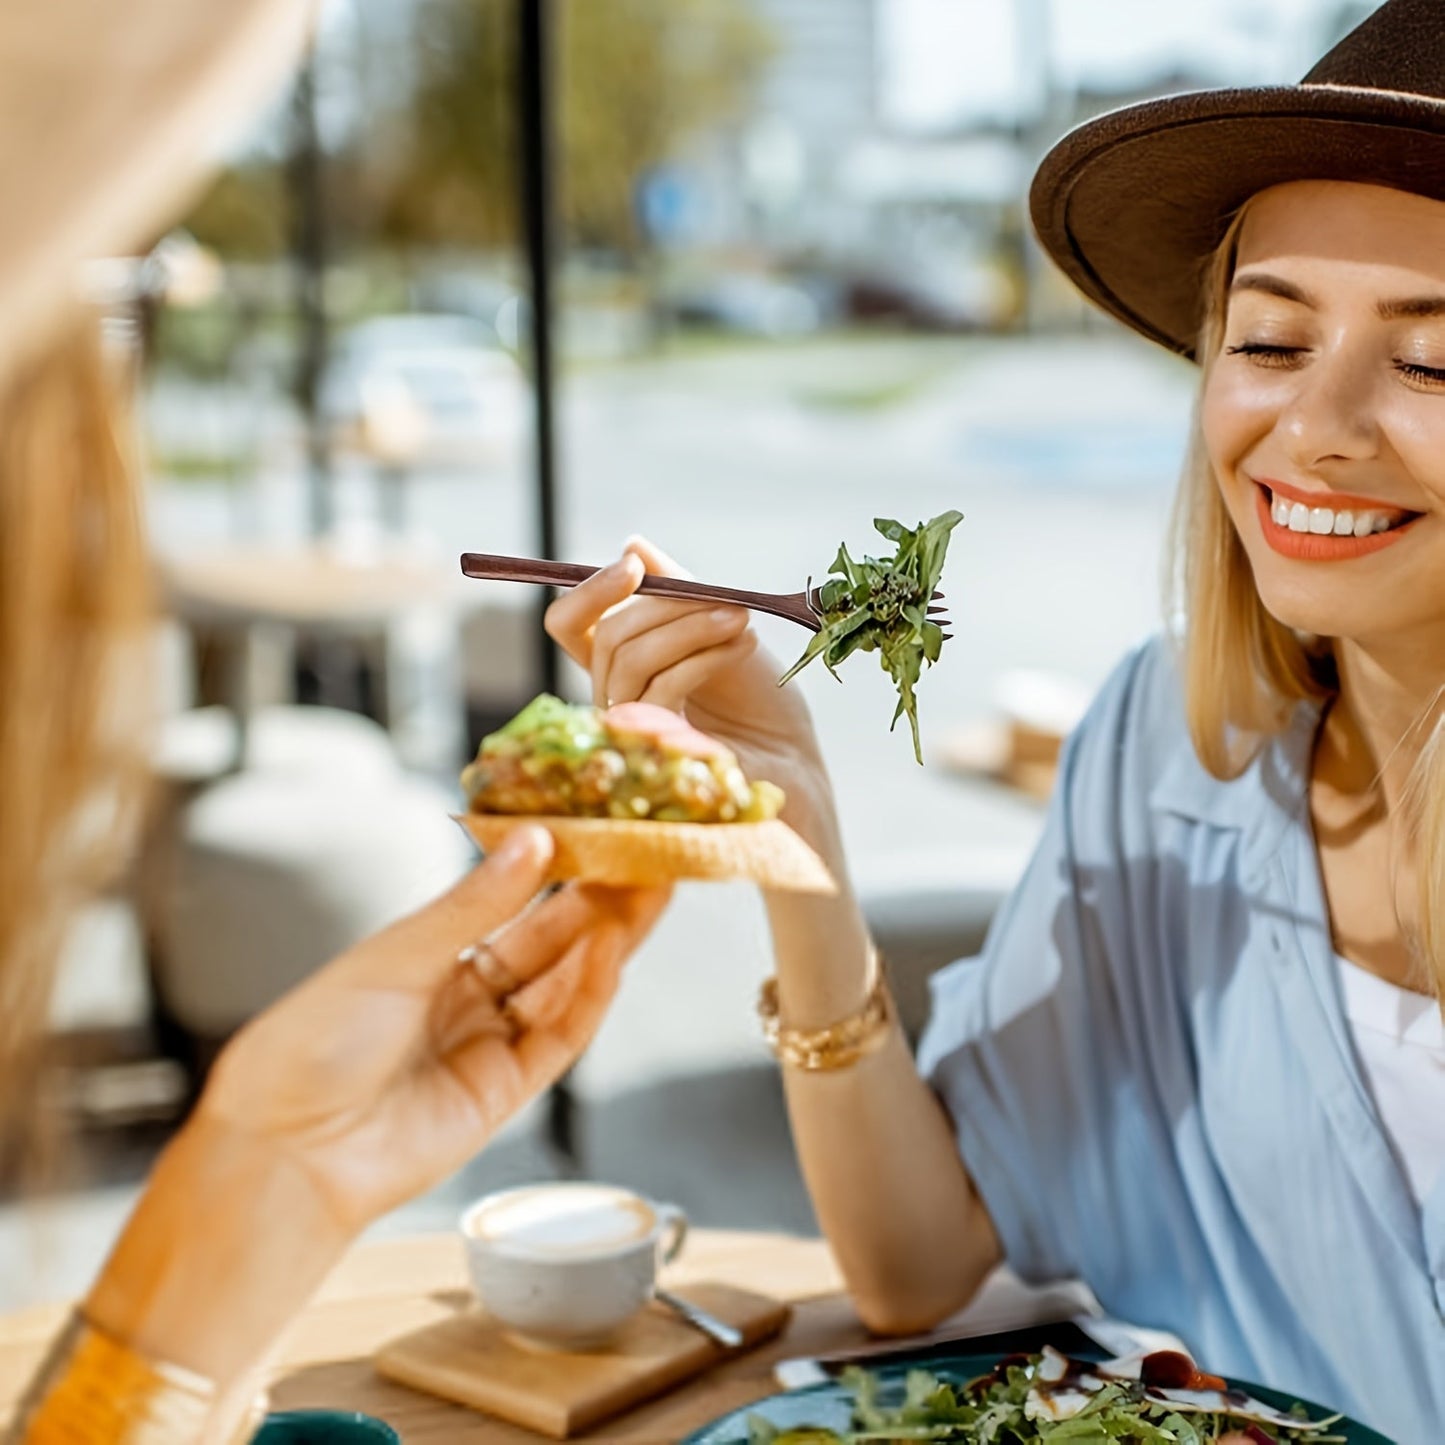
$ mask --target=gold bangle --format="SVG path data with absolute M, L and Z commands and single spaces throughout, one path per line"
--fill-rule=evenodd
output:
M 777 1059 L 785 1065 L 812 1072 L 833 1071 L 848 1067 L 880 1048 L 890 1032 L 893 1016 L 882 960 L 875 950 L 869 956 L 870 987 L 863 1006 L 855 1013 L 830 1025 L 814 1030 L 791 1028 L 781 1022 L 776 977 L 767 979 L 762 986 L 757 1007 L 765 1039 Z
M 195 1445 L 206 1440 L 208 1421 L 217 1393 L 211 1380 L 176 1366 L 147 1359 L 94 1326 L 78 1313 L 73 1314 L 50 1350 L 4 1438 L 8 1445 Z

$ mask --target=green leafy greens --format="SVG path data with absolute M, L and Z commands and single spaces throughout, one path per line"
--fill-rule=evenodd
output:
M 1209 1445 L 1240 1424 L 1225 1414 L 1182 1413 L 1147 1399 L 1137 1382 L 1115 1381 L 1102 1388 L 1077 1415 L 1064 1420 L 1029 1419 L 1024 1409 L 1033 1379 L 1031 1364 L 1013 1364 L 966 1387 L 957 1387 L 924 1370 L 909 1370 L 900 1404 L 883 1406 L 877 1377 L 853 1367 L 842 1377 L 854 1396 L 852 1426 L 845 1435 L 819 1426 L 781 1430 L 756 1415 L 749 1419 L 749 1445 L 875 1445 L 879 1442 L 908 1441 L 956 1442 L 960 1445 L 1023 1445 L 1035 1441 L 1076 1442 L 1122 1442 L 1126 1445 Z M 1301 1428 L 1275 1432 L 1255 1426 L 1261 1439 L 1343 1445 L 1345 1436 L 1308 1429 L 1301 1413 Z
M 878 651 L 881 664 L 898 687 L 899 701 L 889 730 L 906 714 L 909 720 L 916 759 L 922 761 L 914 690 L 926 665 L 932 665 L 939 657 L 944 639 L 942 629 L 925 615 L 941 576 L 952 529 L 962 520 L 962 513 L 951 510 L 912 530 L 890 519 L 875 519 L 874 528 L 897 547 L 893 557 L 852 559 L 844 543 L 830 569 L 830 577 L 819 589 L 823 624 L 800 658 L 779 681 L 785 684 L 813 659 L 820 656 L 831 674 L 851 653 Z

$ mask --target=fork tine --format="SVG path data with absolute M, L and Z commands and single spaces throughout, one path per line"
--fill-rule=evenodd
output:
M 946 632 L 943 632 L 941 640 L 946 641 L 953 639 L 954 634 Z
M 936 602 L 944 600 L 944 595 L 940 590 L 935 590 L 931 595 L 930 600 Z

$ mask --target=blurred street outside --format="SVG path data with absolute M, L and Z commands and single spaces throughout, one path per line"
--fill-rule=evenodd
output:
M 952 728 L 989 714 L 995 681 L 1010 668 L 1046 668 L 1095 687 L 1124 650 L 1160 623 L 1159 550 L 1187 425 L 1192 371 L 1124 338 L 809 341 L 781 347 L 730 348 L 581 371 L 565 383 L 566 555 L 600 563 L 633 531 L 646 533 L 708 581 L 789 590 L 826 568 L 839 541 L 868 550 L 874 514 L 915 522 L 953 505 L 963 510 L 944 581 L 956 636 L 918 690 L 926 756 Z M 682 887 L 670 912 L 631 965 L 616 1007 L 577 1073 L 588 1171 L 681 1201 L 700 1222 L 810 1230 L 812 1217 L 791 1157 L 776 1079 L 758 1036 L 751 1003 L 770 962 L 758 895 L 741 885 Z M 856 658 L 837 685 L 817 666 L 799 677 L 822 736 L 836 787 L 854 876 L 863 889 L 1007 885 L 1021 867 L 1039 827 L 1040 807 L 999 786 L 914 763 L 905 730 L 888 735 L 894 693 L 869 658 Z M 82 1288 L 135 1197 L 143 1157 L 86 1193 L 0 1210 L 0 1308 Z M 423 473 L 410 479 L 409 516 L 448 572 L 462 550 L 533 551 L 529 491 L 521 457 L 491 474 Z M 460 1177 L 378 1225 L 378 1233 L 449 1226 L 464 1201 L 486 1188 L 552 1173 L 536 1107 Z M 233 535 L 236 498 L 224 483 L 159 480 L 153 489 L 152 528 L 162 549 L 180 549 Z M 257 506 L 246 500 L 241 525 L 273 539 L 301 536 L 304 514 L 300 471 L 268 475 Z M 800 630 L 764 618 L 760 625 L 776 657 L 790 661 L 806 639 Z M 359 477 L 342 486 L 342 523 L 362 521 L 370 491 Z M 504 589 L 506 606 L 532 606 L 531 589 Z M 168 402 L 156 398 L 158 432 Z

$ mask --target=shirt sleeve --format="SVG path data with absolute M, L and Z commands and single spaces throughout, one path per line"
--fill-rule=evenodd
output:
M 1041 841 L 1023 878 L 994 922 L 981 956 L 945 967 L 932 980 L 933 1011 L 919 1049 L 919 1068 L 953 1118 L 961 1155 L 988 1209 L 1011 1265 L 1025 1279 L 1100 1278 L 1125 1268 L 1129 1242 L 1149 1248 L 1159 1228 L 1159 1190 L 1168 1195 L 1172 1155 L 1169 1124 L 1148 1069 L 1139 1067 L 1141 1050 L 1155 1053 L 1158 1031 L 1177 1029 L 1156 982 L 1140 978 L 1140 933 L 1148 930 L 1146 792 L 1134 769 L 1139 728 L 1149 726 L 1161 667 L 1174 671 L 1157 644 L 1134 655 L 1117 670 L 1066 747 Z

